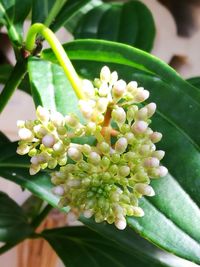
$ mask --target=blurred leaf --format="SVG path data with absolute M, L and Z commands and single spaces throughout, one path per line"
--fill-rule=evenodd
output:
M 4 135 L 4 133 L 0 131 L 0 146 L 3 145 L 7 144 L 5 143 L 10 143 L 10 140 L 6 137 L 8 136 Z
M 0 24 L 3 24 L 7 26 L 9 36 L 13 43 L 17 45 L 18 46 L 20 46 L 22 42 L 22 29 L 23 23 L 31 9 L 32 1 L 30 0 L 23 0 L 23 5 L 21 0 L 0 0 Z
M 200 88 L 200 77 L 193 77 L 186 80 L 186 81 L 190 83 L 192 85 L 198 88 L 199 90 Z
M 34 221 L 32 220 L 36 218 L 35 217 L 39 214 L 41 209 L 44 202 L 41 198 L 36 197 L 35 195 L 32 195 L 23 203 L 22 208 L 23 210 L 26 215 L 27 219 L 28 217 L 29 222 Z
M 73 33 L 77 39 L 87 38 L 102 39 L 114 41 L 128 44 L 144 50 L 149 51 L 152 49 L 153 43 L 155 36 L 155 27 L 153 18 L 148 8 L 142 3 L 138 1 L 130 1 L 125 3 L 107 3 L 96 7 L 88 12 L 79 22 Z
M 0 193 L 0 241 L 3 242 L 8 242 L 12 243 L 25 238 L 30 235 L 33 231 L 29 224 L 28 225 L 27 219 L 22 210 L 20 206 L 19 206 L 10 198 L 5 193 L 1 192 Z

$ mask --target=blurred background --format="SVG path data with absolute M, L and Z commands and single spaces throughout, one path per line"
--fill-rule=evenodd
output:
M 196 76 L 200 76 L 200 53 L 199 49 L 200 37 L 200 0 L 183 0 L 179 1 L 169 0 L 141 0 L 151 11 L 155 22 L 156 30 L 156 34 L 152 54 L 158 57 L 175 68 L 180 75 L 186 78 Z M 62 264 L 48 244 L 43 240 L 27 241 L 0 257 L 0 266 L 19 267 L 47 267 L 61 267 Z M 17 140 L 17 132 L 16 123 L 17 119 L 34 119 L 34 105 L 31 97 L 27 94 L 18 90 L 13 95 L 9 103 L 0 116 L 0 131 L 4 132 L 12 141 Z M 7 63 L 14 64 L 14 55 L 4 28 L 0 29 L 0 64 Z M 0 178 L 0 189 L 6 192 L 21 205 L 29 195 L 29 192 L 23 191 L 17 185 Z M 66 216 L 55 211 L 54 210 L 40 228 L 49 228 L 68 224 L 72 225 L 76 223 L 72 213 Z M 73 39 L 72 35 L 67 32 L 64 27 L 56 34 L 62 43 Z M 27 22 L 24 29 L 25 33 L 31 22 Z

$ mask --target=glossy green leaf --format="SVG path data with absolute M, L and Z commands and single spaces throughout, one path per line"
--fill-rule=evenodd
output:
M 10 98 L 14 92 L 23 80 L 27 70 L 26 67 L 26 62 L 24 62 L 18 61 L 10 74 L 0 95 L 0 113 L 3 110 Z
M 89 11 L 95 7 L 101 5 L 103 1 L 99 0 L 92 0 L 88 1 L 88 0 L 83 1 L 77 0 L 75 1 L 71 0 L 71 3 L 75 3 L 72 6 L 72 8 L 69 8 L 67 14 L 68 12 L 67 18 L 63 16 L 63 20 L 64 18 L 65 20 L 65 22 L 63 22 L 68 31 L 69 31 L 72 33 L 73 33 L 82 17 Z M 56 30 L 56 27 L 57 22 L 54 26 L 53 24 L 53 29 L 55 28 Z M 59 17 L 60 20 L 62 17 L 61 15 L 64 14 L 64 10 L 63 13 L 60 14 L 60 19 Z
M 70 112 L 75 112 L 74 107 L 76 107 L 78 103 L 76 96 L 69 83 L 69 82 L 65 76 L 61 67 L 48 61 L 45 61 L 34 57 L 30 57 L 28 65 L 28 69 L 32 92 L 36 106 L 41 105 L 51 110 L 57 110 L 62 113 L 66 114 Z
M 30 11 L 31 6 L 32 2 L 31 0 L 23 0 L 23 5 L 21 0 L 0 0 L 0 24 L 3 24 L 7 26 L 9 37 L 11 38 L 12 42 L 18 46 L 20 46 L 22 42 L 22 29 L 23 23 L 25 19 Z
M 98 234 L 84 227 L 66 227 L 64 228 L 59 228 L 51 230 L 47 230 L 43 231 L 41 235 L 47 240 L 56 252 L 66 266 L 72 267 L 103 266 L 107 267 L 114 266 L 119 267 L 124 266 L 130 266 L 130 262 L 134 262 L 134 266 L 144 266 L 141 261 L 136 258 L 118 246 L 114 243 L 102 237 Z
M 57 16 L 51 27 L 53 31 L 57 31 L 60 27 L 68 23 L 68 21 L 73 20 L 81 11 L 82 13 L 82 9 L 86 8 L 94 2 L 97 1 L 89 0 L 70 0 L 66 2 L 62 9 Z
M 0 192 L 0 241 L 3 242 L 15 242 L 23 239 L 30 235 L 32 233 L 32 229 L 29 224 L 28 225 L 27 219 L 20 206 L 17 205 L 9 196 L 2 192 Z
M 164 136 L 158 147 L 166 151 L 166 155 L 163 162 L 169 169 L 169 174 L 167 177 L 154 182 L 153 185 L 156 192 L 156 197 L 141 200 L 141 205 L 145 212 L 145 216 L 139 219 L 133 218 L 128 218 L 128 224 L 143 236 L 159 246 L 184 258 L 200 263 L 200 233 L 199 229 L 200 212 L 198 207 L 200 204 L 200 160 L 199 148 L 200 140 L 198 119 L 200 112 L 200 93 L 198 89 L 192 86 L 181 78 L 174 70 L 158 59 L 146 53 L 128 46 L 105 41 L 91 40 L 80 40 L 64 46 L 81 76 L 91 79 L 97 76 L 102 66 L 106 64 L 113 70 L 117 70 L 120 77 L 127 81 L 134 80 L 138 81 L 139 85 L 143 86 L 149 90 L 151 94 L 150 101 L 155 101 L 158 107 L 158 111 L 153 120 L 153 128 L 162 132 Z M 42 54 L 43 58 L 56 62 L 49 49 Z
M 44 1 L 38 0 L 34 0 L 32 6 L 32 24 L 35 23 L 39 22 L 42 23 L 44 22 L 48 15 L 55 2 L 55 0 L 42 0 Z
M 187 79 L 187 83 L 188 82 L 192 85 L 200 89 L 200 77 L 196 76 L 198 77 L 194 77 Z
M 139 48 L 148 51 L 150 51 L 152 48 L 155 35 L 155 27 L 153 18 L 150 11 L 144 4 L 139 1 L 131 1 L 124 3 L 109 3 L 103 4 L 89 11 L 79 22 L 73 33 L 77 39 L 87 38 L 102 39 L 108 40 L 115 41 L 128 44 Z
M 155 260 L 151 259 L 154 257 L 153 253 L 160 253 L 160 259 L 162 254 L 164 255 L 167 254 L 159 250 L 143 240 L 136 235 L 126 230 L 126 236 L 129 240 L 128 232 L 131 235 L 135 242 L 130 242 L 134 245 L 130 248 L 130 244 L 128 241 L 128 246 L 122 246 L 125 244 L 118 244 L 108 239 L 91 230 L 84 227 L 64 227 L 51 230 L 44 230 L 41 234 L 50 244 L 56 252 L 66 266 L 72 267 L 103 266 L 107 267 L 114 266 L 125 267 L 125 266 L 129 267 L 133 263 L 135 267 L 144 267 L 148 265 L 149 267 L 166 266 L 183 266 L 187 267 L 188 262 L 187 262 L 176 257 L 168 254 L 168 258 L 171 256 L 175 263 L 171 265 L 163 265 L 162 259 L 160 263 L 157 258 Z M 149 257 L 140 252 L 139 254 L 137 250 L 137 242 L 142 242 L 143 248 L 148 249 Z M 124 233 L 118 233 L 116 230 L 115 234 L 119 235 L 125 239 Z

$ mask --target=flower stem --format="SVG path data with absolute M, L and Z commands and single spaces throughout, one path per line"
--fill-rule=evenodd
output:
M 73 88 L 76 94 L 79 99 L 84 99 L 84 96 L 81 89 L 82 88 L 82 84 L 80 79 L 66 53 L 59 41 L 53 32 L 48 28 L 44 25 L 40 23 L 34 23 L 30 28 L 27 35 L 25 47 L 28 51 L 32 52 L 35 48 L 35 41 L 38 34 L 40 34 L 44 37 L 51 47 L 54 53 L 63 69 Z

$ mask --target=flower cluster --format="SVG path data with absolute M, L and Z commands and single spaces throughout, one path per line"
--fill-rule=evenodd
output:
M 83 80 L 83 88 L 85 99 L 79 101 L 79 107 L 85 119 L 86 123 L 81 123 L 78 117 L 73 114 L 63 115 L 57 112 L 48 110 L 39 106 L 37 110 L 37 121 L 18 121 L 20 142 L 17 151 L 20 155 L 28 154 L 31 158 L 30 172 L 32 175 L 45 168 L 53 169 L 59 164 L 59 170 L 51 173 L 51 180 L 54 185 L 53 192 L 60 196 L 60 207 L 68 205 L 79 213 L 87 217 L 94 216 L 96 222 L 101 222 L 105 220 L 109 223 L 114 223 L 118 229 L 126 228 L 126 216 L 143 216 L 144 212 L 138 205 L 138 199 L 144 195 L 151 196 L 155 194 L 153 189 L 150 185 L 150 180 L 167 175 L 167 170 L 164 166 L 160 166 L 160 161 L 164 156 L 164 151 L 156 150 L 155 143 L 159 142 L 162 137 L 161 133 L 153 131 L 149 126 L 152 116 L 156 109 L 156 103 L 151 103 L 141 107 L 141 103 L 149 97 L 149 92 L 142 87 L 138 87 L 137 82 L 133 81 L 127 84 L 124 80 L 118 80 L 117 72 L 110 72 L 109 68 L 105 66 L 101 70 L 99 79 L 95 79 L 93 83 L 88 80 Z M 82 137 L 91 135 L 95 140 L 94 145 L 73 143 L 74 137 Z

